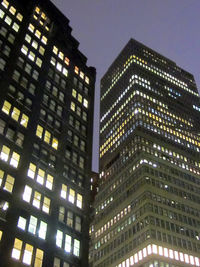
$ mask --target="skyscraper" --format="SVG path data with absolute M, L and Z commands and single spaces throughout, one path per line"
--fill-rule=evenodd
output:
M 87 266 L 88 262 L 89 224 L 89 199 L 91 168 L 94 86 L 96 72 L 94 68 L 87 66 L 87 59 L 78 49 L 79 42 L 73 38 L 69 21 L 50 1 L 34 0 L 0 0 L 0 132 L 0 266 L 64 267 Z
M 193 76 L 189 73 L 176 65 L 175 63 L 135 40 L 131 39 L 107 71 L 101 81 L 100 143 L 100 187 L 95 202 L 95 218 L 93 228 L 93 267 L 127 267 L 132 266 L 155 267 L 180 267 L 192 265 L 200 267 L 200 152 L 200 105 L 199 96 Z

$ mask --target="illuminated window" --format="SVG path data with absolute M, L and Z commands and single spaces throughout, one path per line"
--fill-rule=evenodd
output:
M 32 192 L 32 188 L 26 185 L 24 191 L 23 196 L 23 200 L 29 203 L 30 201 Z
M 69 65 L 69 61 L 70 62 L 68 58 L 66 56 L 64 61 L 66 65 Z
M 44 197 L 44 199 L 42 209 L 44 212 L 49 214 L 50 206 L 50 199 L 46 197 Z
M 39 237 L 45 240 L 46 239 L 47 225 L 45 222 L 41 221 L 40 224 L 38 235 Z
M 29 265 L 31 264 L 33 250 L 33 246 L 32 246 L 28 244 L 25 245 L 24 253 L 23 257 L 22 262 Z
M 11 105 L 8 101 L 4 101 L 3 108 L 2 106 L 2 111 L 8 115 L 9 115 L 11 107 Z
M 77 207 L 82 208 L 82 195 L 78 194 L 77 193 L 77 198 L 76 203 Z
M 36 165 L 35 165 L 32 163 L 31 162 L 28 169 L 28 173 L 27 174 L 30 178 L 34 179 L 36 170 Z
M 33 204 L 32 202 L 33 206 L 34 206 L 39 209 L 40 207 L 41 198 L 41 194 L 39 192 L 35 191 L 33 200 Z
M 89 83 L 89 79 L 86 75 L 85 80 L 85 81 L 88 85 Z
M 1 242 L 3 232 L 0 230 L 0 240 Z
M 40 138 L 42 138 L 43 131 L 43 127 L 39 125 L 37 126 L 36 135 Z
M 14 107 L 12 113 L 11 112 L 11 116 L 14 120 L 18 121 L 20 114 L 20 110 Z
M 53 176 L 52 176 L 48 174 L 47 177 L 46 183 L 46 187 L 51 190 L 52 190 L 53 184 Z
M 23 127 L 27 128 L 29 118 L 27 118 L 29 117 L 24 114 L 23 113 L 21 119 L 20 123 Z
M 56 245 L 61 248 L 62 246 L 63 233 L 59 230 L 57 230 L 56 239 Z
M 19 163 L 20 157 L 20 155 L 18 153 L 14 152 L 13 151 L 12 156 L 10 161 L 10 165 L 11 165 L 16 168 L 17 168 Z
M 12 15 L 15 15 L 16 11 L 16 10 L 12 5 L 9 10 Z
M 41 40 L 43 44 L 44 43 L 46 46 L 47 42 L 47 38 L 44 36 L 43 35 Z
M 11 257 L 18 260 L 20 259 L 21 252 L 22 246 L 22 241 L 19 239 L 15 238 L 14 244 Z
M 85 98 L 83 102 L 84 107 L 88 108 L 88 102 Z
M 44 182 L 44 180 L 45 172 L 41 169 L 38 170 L 37 178 L 37 182 L 41 184 L 42 186 Z
M 29 29 L 33 34 L 35 27 L 31 24 L 29 24 L 28 30 Z
M 34 267 L 42 267 L 43 257 L 44 252 L 42 250 L 38 249 L 37 248 L 36 253 Z
M 55 46 L 53 46 L 53 53 L 57 55 L 58 51 L 58 48 Z
M 35 35 L 39 40 L 41 36 L 41 32 L 38 30 L 35 31 Z
M 30 220 L 28 230 L 28 232 L 32 233 L 34 236 L 36 234 L 37 222 L 37 218 L 33 216 L 30 216 Z
M 74 89 L 72 89 L 72 95 L 75 99 L 77 95 L 77 93 L 75 89 Z
M 83 80 L 84 78 L 84 74 L 81 70 L 80 72 L 80 76 Z
M 63 72 L 62 70 L 63 75 L 67 77 L 68 75 L 68 70 L 65 68 L 63 68 Z
M 28 54 L 28 47 L 24 45 L 23 45 L 21 49 L 21 52 L 26 55 Z
M 23 20 L 23 17 L 19 12 L 16 17 L 20 22 Z
M 43 66 L 42 65 L 42 60 L 41 59 L 37 57 L 36 61 L 36 65 L 39 67 Z
M 74 70 L 77 75 L 79 73 L 79 69 L 76 65 Z
M 74 204 L 75 198 L 75 191 L 72 189 L 70 189 L 69 192 L 68 200 L 72 203 Z
M 82 102 L 82 95 L 80 94 L 78 94 L 78 100 L 81 104 Z
M 65 237 L 65 251 L 70 253 L 71 251 L 71 244 L 72 240 L 71 236 L 70 236 L 66 234 Z
M 26 219 L 20 216 L 18 220 L 18 222 L 17 227 L 23 230 L 25 230 L 26 226 Z
M 39 52 L 43 57 L 45 50 L 41 45 L 39 48 Z
M 3 0 L 2 3 L 3 6 L 7 9 L 9 5 L 9 2 L 7 0 Z
M 64 54 L 61 52 L 59 52 L 58 57 L 63 60 L 64 58 Z
M 78 257 L 79 257 L 80 253 L 80 241 L 76 239 L 74 239 L 74 243 L 73 254 Z
M 3 144 L 2 150 L 0 156 L 2 160 L 7 161 L 8 161 L 9 154 L 10 152 L 10 148 L 4 145 Z
M 44 141 L 49 144 L 50 143 L 51 133 L 50 132 L 46 130 L 45 133 L 44 137 Z
M 3 18 L 5 14 L 5 12 L 4 11 L 0 9 L 0 18 Z
M 12 193 L 13 188 L 15 179 L 11 176 L 9 175 L 8 175 L 7 176 L 4 187 L 3 189 L 11 193 Z
M 4 171 L 2 170 L 0 170 L 0 186 L 1 186 L 3 179 L 4 175 Z
M 62 187 L 60 196 L 65 199 L 67 198 L 67 186 L 63 184 L 62 183 Z
M 58 146 L 58 140 L 55 138 L 53 138 L 52 143 L 52 147 L 57 150 Z
M 5 21 L 8 25 L 11 25 L 12 21 L 12 19 L 8 16 L 6 16 Z

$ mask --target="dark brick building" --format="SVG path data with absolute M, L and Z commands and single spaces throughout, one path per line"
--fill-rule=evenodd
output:
M 89 231 L 90 189 L 92 142 L 94 94 L 94 88 L 96 72 L 94 68 L 87 66 L 87 59 L 78 49 L 79 42 L 72 37 L 68 19 L 49 1 L 27 0 L 0 0 L 0 7 L 0 167 L 0 266 L 69 267 L 87 266 L 88 256 Z

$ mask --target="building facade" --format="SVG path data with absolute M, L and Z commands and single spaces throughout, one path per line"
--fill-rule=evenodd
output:
M 91 163 L 94 95 L 94 88 L 96 72 L 94 68 L 87 66 L 87 59 L 78 49 L 79 42 L 73 38 L 69 21 L 50 1 L 34 0 L 0 0 L 0 128 L 0 266 L 69 267 L 88 266 L 88 261 L 90 194 Z
M 100 169 L 99 190 L 95 202 L 95 216 L 92 235 L 93 245 L 92 266 L 99 267 L 127 267 L 131 266 L 150 267 L 167 267 L 200 266 L 200 162 L 200 105 L 199 96 L 193 76 L 179 67 L 173 62 L 140 43 L 131 39 L 107 71 L 101 81 L 100 142 Z

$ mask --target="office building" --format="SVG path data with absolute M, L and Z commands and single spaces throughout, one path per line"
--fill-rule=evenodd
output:
M 199 96 L 193 76 L 170 60 L 135 40 L 131 39 L 107 71 L 101 81 L 100 141 L 100 168 L 99 191 L 95 200 L 95 217 L 92 230 L 93 250 L 93 258 L 91 265 L 95 267 L 173 267 L 200 266 L 200 152 L 200 105 Z
M 89 193 L 90 189 L 93 113 L 94 97 L 95 69 L 87 66 L 87 59 L 78 49 L 79 43 L 71 34 L 72 29 L 69 25 L 69 21 L 50 1 L 34 0 L 0 0 L 0 140 L 0 266 L 69 267 L 88 266 L 89 223 L 90 199 Z

